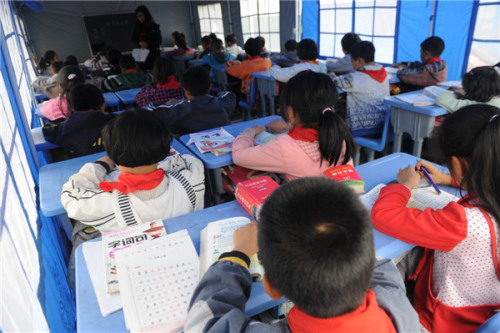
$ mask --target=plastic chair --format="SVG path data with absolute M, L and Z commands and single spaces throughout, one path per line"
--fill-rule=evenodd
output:
M 250 95 L 249 102 L 245 101 L 240 101 L 238 104 L 241 109 L 242 113 L 242 121 L 246 121 L 250 119 L 251 113 L 252 108 L 255 103 L 256 92 L 257 90 L 257 85 L 254 79 L 252 79 L 251 84 Z
M 369 150 L 368 158 L 368 162 L 374 160 L 374 155 L 376 151 L 380 152 L 384 150 L 387 143 L 393 140 L 393 134 L 392 127 L 390 123 L 390 110 L 388 110 L 386 116 L 383 128 L 381 134 L 381 138 L 372 138 L 360 136 L 354 137 L 354 139 L 358 147 L 358 149 L 354 158 L 354 164 L 355 166 L 359 165 L 360 155 L 360 148 L 363 147 Z
M 500 312 L 498 312 L 490 318 L 478 328 L 475 332 L 476 333 L 496 333 L 500 332 Z

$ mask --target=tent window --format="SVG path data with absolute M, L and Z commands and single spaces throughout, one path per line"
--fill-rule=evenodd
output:
M 203 5 L 198 6 L 198 12 L 200 24 L 200 28 L 201 36 L 205 36 L 211 33 L 218 35 L 224 36 L 223 22 L 222 15 L 221 7 L 220 3 L 213 3 L 215 4 Z
M 280 52 L 280 24 L 279 1 L 271 0 L 240 0 L 240 13 L 243 37 L 243 43 L 250 37 L 263 36 L 266 41 L 266 49 L 267 49 L 273 52 Z
M 482 66 L 493 65 L 499 62 L 500 48 L 500 2 L 482 1 L 479 3 L 476 21 L 467 70 L 468 71 L 475 67 Z
M 343 57 L 344 55 L 341 45 L 341 40 L 345 33 L 354 31 L 359 34 L 361 39 L 370 41 L 374 43 L 376 50 L 376 61 L 384 63 L 393 63 L 395 33 L 397 9 L 397 0 L 363 0 L 359 1 L 343 0 L 320 0 L 320 36 L 319 41 L 320 55 L 326 57 Z

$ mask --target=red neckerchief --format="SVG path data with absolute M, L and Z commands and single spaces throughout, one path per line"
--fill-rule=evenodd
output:
M 384 67 L 382 67 L 378 70 L 358 70 L 368 75 L 378 82 L 382 82 L 386 79 L 387 75 L 386 71 Z
M 256 55 L 258 56 L 250 56 L 245 59 L 247 60 L 252 60 L 261 58 L 260 55 Z
M 289 130 L 288 135 L 294 139 L 296 140 L 308 142 L 312 143 L 313 142 L 317 141 L 319 138 L 319 130 L 318 128 L 314 128 L 304 127 L 300 125 Z
M 180 88 L 181 86 L 181 84 L 176 80 L 175 76 L 171 75 L 173 76 L 169 76 L 166 81 L 161 82 L 157 84 L 157 88 L 164 88 L 173 89 L 175 90 Z
M 124 72 L 126 73 L 138 72 L 138 70 L 133 68 L 131 69 L 129 69 Z
M 358 332 L 375 331 L 396 332 L 395 328 L 387 315 L 377 304 L 375 294 L 372 290 L 368 290 L 364 300 L 360 306 L 353 311 L 336 317 L 324 318 L 320 318 L 312 316 L 304 312 L 295 306 L 290 310 L 287 316 L 288 324 L 292 332 L 315 332 L 322 333 L 339 331 L 344 332 Z
M 430 59 L 423 65 L 426 65 L 437 62 L 441 61 L 441 58 L 439 57 L 435 57 Z
M 133 174 L 126 172 L 121 173 L 118 177 L 118 182 L 113 182 L 101 181 L 99 184 L 100 189 L 106 192 L 112 192 L 113 189 L 116 189 L 120 192 L 126 194 L 136 191 L 141 190 L 150 190 L 156 188 L 162 181 L 164 177 L 165 173 L 163 169 L 158 169 L 150 173 L 142 174 Z
M 318 60 L 307 60 L 302 62 L 307 63 L 316 64 L 316 66 L 319 62 Z

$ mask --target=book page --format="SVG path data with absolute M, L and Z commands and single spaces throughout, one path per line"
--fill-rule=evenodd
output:
M 183 230 L 148 243 L 121 251 L 116 256 L 125 319 L 128 327 L 132 331 L 151 331 L 176 332 L 181 331 L 186 320 L 189 303 L 193 292 L 199 281 L 199 259 L 193 244 L 186 230 Z
M 447 89 L 442 87 L 436 86 L 429 86 L 423 89 L 423 94 L 434 99 L 441 94 L 447 91 Z
M 407 103 L 411 104 L 415 106 L 427 106 L 432 105 L 435 103 L 435 99 L 428 96 L 422 93 L 412 93 L 410 94 L 405 94 L 395 95 L 396 98 Z
M 227 151 L 227 148 L 231 149 L 232 143 L 235 139 L 232 135 L 222 128 L 213 131 L 191 134 L 187 145 L 194 143 L 198 150 L 202 153 L 218 150 L 222 150 Z

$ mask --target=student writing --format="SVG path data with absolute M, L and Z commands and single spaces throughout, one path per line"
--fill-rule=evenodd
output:
M 254 221 L 234 233 L 234 247 L 232 252 L 222 254 L 217 262 L 210 267 L 193 293 L 187 320 L 184 330 L 188 332 L 219 332 L 223 331 L 248 332 L 382 332 L 418 332 L 418 318 L 407 298 L 401 277 L 390 259 L 375 259 L 372 228 L 368 214 L 353 192 L 347 186 L 325 178 L 303 178 L 283 185 L 274 191 L 262 207 L 258 223 Z M 294 303 L 286 319 L 269 324 L 253 321 L 244 314 L 244 305 L 250 295 L 252 280 L 248 270 L 249 258 L 257 252 L 264 268 L 263 287 L 268 295 L 278 301 L 283 295 Z
M 500 229 L 500 174 L 497 169 L 500 158 L 500 109 L 492 106 L 478 104 L 465 107 L 448 116 L 438 130 L 436 143 L 451 173 L 447 174 L 438 170 L 433 164 L 422 161 L 399 171 L 398 184 L 390 185 L 383 188 L 372 210 L 372 220 L 375 227 L 386 234 L 425 248 L 416 273 L 407 263 L 407 275 L 418 274 L 414 296 L 414 306 L 419 314 L 421 325 L 429 332 L 474 331 L 500 308 L 500 273 L 498 252 Z M 428 208 L 424 211 L 406 206 L 412 190 L 424 175 L 420 171 L 422 165 L 436 183 L 457 186 L 469 193 L 458 201 L 450 203 L 442 209 L 435 210 Z
M 287 122 L 282 120 L 274 121 L 266 126 L 274 132 L 280 132 L 286 129 L 290 129 L 289 133 L 281 136 L 261 146 L 256 145 L 254 137 L 265 129 L 261 126 L 255 126 L 247 129 L 237 137 L 233 144 L 233 160 L 235 164 L 248 168 L 279 173 L 283 174 L 285 180 L 291 180 L 302 177 L 315 176 L 322 176 L 325 170 L 335 165 L 352 164 L 352 157 L 355 152 L 355 144 L 351 134 L 344 120 L 333 111 L 333 106 L 337 100 L 337 92 L 330 78 L 325 74 L 310 72 L 302 72 L 291 78 L 281 95 L 281 108 Z

